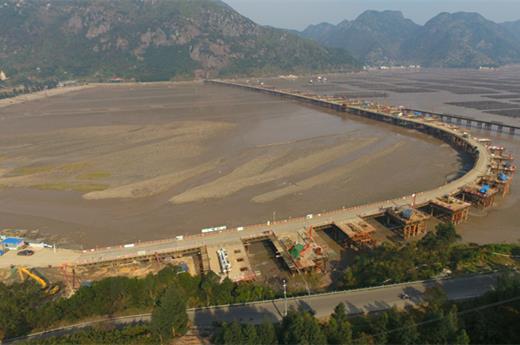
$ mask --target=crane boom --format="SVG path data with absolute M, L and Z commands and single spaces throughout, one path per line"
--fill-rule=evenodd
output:
M 36 281 L 42 288 L 42 289 L 46 289 L 48 287 L 48 283 L 43 279 L 37 275 L 35 274 L 25 267 L 20 267 L 19 270 L 19 275 L 23 280 L 24 274 L 29 277 Z

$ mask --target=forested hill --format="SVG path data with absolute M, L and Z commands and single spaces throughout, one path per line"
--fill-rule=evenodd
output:
M 191 78 L 195 76 L 274 73 L 307 70 L 323 70 L 349 68 L 356 64 L 353 58 L 343 50 L 323 47 L 314 42 L 282 30 L 261 26 L 241 15 L 219 0 L 53 0 L 46 1 L 32 0 L 4 0 L 0 5 L 0 70 L 6 71 L 7 75 L 35 79 L 54 77 L 61 79 L 71 79 L 79 77 L 93 77 L 101 79 L 116 77 L 144 80 L 166 80 L 174 78 Z
M 466 67 L 495 66 L 520 62 L 520 22 L 496 23 L 485 18 L 477 13 L 460 12 L 456 13 L 441 13 L 421 26 L 404 17 L 400 11 L 367 11 L 352 21 L 345 20 L 337 25 L 324 23 L 309 27 L 300 34 L 304 37 L 310 38 L 326 46 L 347 49 L 358 59 L 369 65 L 416 64 L 432 67 Z

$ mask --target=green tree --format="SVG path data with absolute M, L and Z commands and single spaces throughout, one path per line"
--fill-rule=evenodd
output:
M 470 344 L 470 339 L 466 331 L 467 330 L 461 329 L 456 336 L 454 343 L 454 344 L 461 345 L 466 345 Z
M 387 344 L 388 340 L 387 330 L 389 319 L 388 313 L 385 312 L 372 318 L 370 324 L 375 344 L 382 345 Z
M 184 335 L 187 331 L 188 327 L 188 316 L 186 310 L 186 303 L 184 297 L 180 294 L 177 286 L 171 285 L 157 301 L 152 313 L 151 328 L 155 335 L 161 339 L 161 343 L 166 343 L 176 336 Z
M 225 338 L 224 339 L 225 343 L 224 344 L 234 345 L 235 344 L 242 344 L 243 342 L 243 338 L 241 326 L 237 321 L 234 321 L 229 325 L 227 334 L 225 334 Z
M 361 332 L 358 337 L 357 337 L 353 343 L 356 345 L 373 345 L 375 344 L 374 340 L 372 336 L 364 332 Z
M 210 271 L 201 278 L 200 288 L 201 296 L 201 300 L 205 301 L 205 305 L 208 306 L 212 304 L 216 299 L 220 285 L 220 279 L 218 275 L 212 271 Z
M 272 323 L 267 321 L 264 321 L 258 326 L 257 331 L 258 339 L 258 343 L 264 345 L 277 345 L 278 343 L 276 332 L 274 327 Z
M 298 312 L 292 309 L 284 319 L 283 319 L 281 328 L 282 330 L 281 338 L 283 344 L 292 345 L 315 345 L 326 344 L 326 337 L 317 320 L 307 311 Z
M 390 338 L 389 343 L 396 344 L 410 345 L 419 343 L 420 335 L 415 322 L 412 317 L 406 317 L 399 330 L 390 334 Z
M 343 286 L 348 289 L 351 288 L 355 288 L 357 285 L 357 281 L 353 272 L 351 268 L 350 267 L 346 269 L 343 274 Z
M 330 318 L 326 328 L 327 339 L 329 344 L 334 345 L 348 345 L 352 344 L 352 327 L 350 323 L 347 319 L 346 308 L 344 303 L 339 303 L 335 308 L 333 313 Z
M 255 326 L 251 324 L 246 324 L 243 328 L 242 332 L 243 336 L 243 339 L 242 344 L 247 345 L 257 345 L 261 343 L 258 338 L 257 331 Z
M 460 237 L 457 233 L 455 227 L 452 223 L 439 223 L 436 227 L 436 238 L 437 236 L 439 242 L 443 245 L 448 245 L 460 239 Z

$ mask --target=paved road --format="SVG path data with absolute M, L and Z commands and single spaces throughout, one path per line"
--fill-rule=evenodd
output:
M 302 308 L 313 311 L 317 317 L 325 317 L 331 314 L 334 308 L 341 302 L 345 303 L 348 313 L 352 315 L 368 312 L 374 312 L 388 309 L 394 306 L 403 307 L 408 304 L 413 304 L 421 301 L 426 288 L 435 286 L 437 282 L 433 281 L 428 281 L 375 288 L 363 290 L 358 290 L 336 293 L 297 297 L 288 300 L 288 308 Z M 231 321 L 235 320 L 258 323 L 266 319 L 277 321 L 282 320 L 284 309 L 284 300 L 278 300 L 269 302 L 253 303 L 241 306 L 223 307 L 217 307 L 189 311 L 190 318 L 197 327 L 209 327 L 215 320 L 224 321 Z M 479 296 L 492 289 L 496 282 L 496 275 L 483 275 L 471 277 L 437 281 L 440 285 L 446 292 L 449 299 L 454 300 L 466 299 Z M 404 292 L 410 296 L 411 300 L 403 300 L 400 296 Z
M 460 300 L 480 296 L 494 288 L 497 281 L 497 274 L 487 274 L 475 276 L 435 281 L 434 280 L 391 285 L 373 288 L 297 297 L 288 299 L 288 308 L 303 308 L 315 312 L 316 317 L 325 317 L 331 314 L 336 306 L 342 302 L 346 304 L 348 314 L 353 315 L 361 313 L 382 311 L 394 306 L 401 307 L 415 304 L 422 301 L 425 289 L 439 284 L 445 291 L 450 300 Z M 282 319 L 284 311 L 284 301 L 282 299 L 273 301 L 265 301 L 248 303 L 243 305 L 221 306 L 188 310 L 189 317 L 195 327 L 200 328 L 210 328 L 215 321 L 226 321 L 230 322 L 234 320 L 250 323 L 260 323 L 265 320 L 278 321 Z M 35 333 L 16 340 L 35 339 L 44 337 L 64 335 L 96 324 L 105 323 L 120 325 L 150 321 L 150 314 L 136 315 L 86 322 L 45 332 Z M 410 296 L 411 300 L 404 300 L 399 297 L 404 292 Z

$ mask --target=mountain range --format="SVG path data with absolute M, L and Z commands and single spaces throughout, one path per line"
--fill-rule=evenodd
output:
M 302 37 L 310 38 L 328 47 L 347 49 L 356 58 L 369 65 L 419 64 L 430 67 L 466 67 L 495 66 L 520 62 L 520 22 L 496 23 L 485 18 L 477 13 L 460 12 L 456 13 L 441 13 L 421 26 L 406 18 L 398 11 L 366 11 L 354 20 L 350 21 L 346 20 L 336 25 L 325 23 L 310 26 L 300 33 Z
M 266 75 L 315 71 L 333 71 L 357 69 L 363 64 L 376 65 L 417 64 L 434 67 L 465 67 L 494 66 L 520 62 L 520 21 L 496 24 L 476 13 L 441 13 L 423 25 L 418 25 L 398 11 L 366 11 L 353 21 L 346 20 L 336 25 L 325 23 L 310 26 L 302 32 L 259 25 L 237 12 L 220 0 L 4 0 L 0 5 L 0 71 L 4 71 L 11 81 L 69 80 L 73 79 L 108 80 L 114 77 L 141 81 L 191 79 L 212 76 Z
M 115 77 L 145 81 L 243 74 L 262 74 L 316 70 L 335 70 L 356 67 L 357 63 L 345 50 L 323 47 L 315 42 L 283 30 L 259 25 L 238 13 L 220 0 L 30 0 L 4 0 L 0 5 L 0 70 L 5 70 L 8 76 L 24 77 L 28 80 L 50 77 L 62 79 L 87 78 L 104 80 Z

